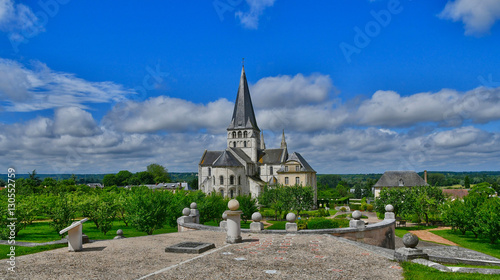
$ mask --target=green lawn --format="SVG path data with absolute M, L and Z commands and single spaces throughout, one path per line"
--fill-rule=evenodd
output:
M 49 222 L 35 222 L 27 227 L 26 229 L 20 231 L 15 241 L 34 242 L 38 243 L 59 240 L 61 239 L 60 235 L 49 225 Z M 105 235 L 96 228 L 94 222 L 88 221 L 83 224 L 83 233 L 93 240 L 108 239 L 112 239 L 116 236 L 116 232 L 118 229 L 122 229 L 126 237 L 144 236 L 148 234 L 137 231 L 131 226 L 126 226 L 122 221 L 114 220 L 112 229 Z M 161 229 L 155 230 L 153 234 L 160 234 L 164 233 L 177 232 L 177 228 L 166 225 Z
M 471 232 L 467 232 L 465 235 L 461 235 L 460 231 L 454 232 L 451 230 L 436 230 L 431 232 L 449 240 L 461 246 L 462 247 L 470 249 L 490 255 L 497 258 L 500 258 L 500 244 L 490 244 L 488 240 L 480 237 L 476 239 Z
M 462 267 L 479 268 L 496 269 L 500 269 L 500 266 L 484 265 L 478 265 L 460 264 L 442 264 L 449 267 Z
M 240 223 L 240 227 L 243 229 L 249 229 L 250 227 L 250 223 L 251 225 L 252 221 L 246 221 L 248 222 L 241 221 Z M 204 223 L 204 225 L 213 226 L 219 227 L 219 224 L 215 223 L 217 222 L 212 221 Z
M 397 236 L 401 238 L 407 233 L 410 231 L 416 230 L 420 230 L 437 228 L 437 226 L 416 226 L 412 227 L 397 227 L 395 230 L 396 237 Z
M 287 222 L 288 221 L 266 221 L 268 222 L 272 224 L 274 224 L 273 225 L 266 228 L 266 229 L 277 230 L 285 230 L 285 226 Z
M 457 279 L 462 280 L 479 280 L 500 279 L 500 275 L 487 275 L 476 273 L 462 273 L 446 272 L 442 272 L 432 268 L 422 265 L 409 262 L 402 262 L 401 265 L 403 269 L 403 273 L 404 279 L 419 280 L 430 280 L 428 279 L 437 280 L 453 280 Z
M 16 257 L 40 252 L 64 247 L 68 247 L 68 245 L 66 244 L 57 244 L 53 245 L 40 246 L 32 247 L 28 247 L 14 246 L 16 247 L 15 251 L 15 255 Z M 10 257 L 6 255 L 10 253 L 10 245 L 0 245 L 0 259 L 6 259 Z
M 338 215 L 334 218 L 344 218 L 351 217 L 352 214 L 341 214 L 339 215 Z M 364 215 L 363 216 L 362 214 L 361 219 L 367 219 L 368 217 Z

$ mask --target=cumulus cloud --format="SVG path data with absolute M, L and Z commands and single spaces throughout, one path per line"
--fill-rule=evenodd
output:
M 11 0 L 0 0 L 0 30 L 9 33 L 9 38 L 14 41 L 23 41 L 26 36 L 32 37 L 46 30 L 37 17 L 29 7 L 23 4 L 16 4 Z
M 101 133 L 101 132 L 93 118 L 91 114 L 77 107 L 67 107 L 56 110 L 55 115 L 54 128 L 54 132 L 61 135 L 69 135 L 77 137 L 88 136 L 93 136 Z
M 267 77 L 259 80 L 256 84 L 251 87 L 251 92 L 255 106 L 261 108 L 269 108 L 278 106 L 291 107 L 313 104 L 319 104 L 329 99 L 329 95 L 333 87 L 331 78 L 327 75 L 314 74 L 306 77 L 300 73 L 292 77 L 287 75 L 272 77 Z
M 8 111 L 17 112 L 25 112 L 71 106 L 83 108 L 87 108 L 86 103 L 106 103 L 114 101 L 117 102 L 125 100 L 127 96 L 135 94 L 135 92 L 112 82 L 92 82 L 76 77 L 72 74 L 68 73 L 53 71 L 44 64 L 35 60 L 30 69 L 17 62 L 7 59 L 0 59 L 0 101 L 4 101 L 4 109 Z
M 480 87 L 473 90 L 462 93 L 455 90 L 444 89 L 436 93 L 419 93 L 408 96 L 401 96 L 397 93 L 393 91 L 377 91 L 370 99 L 363 101 L 353 118 L 353 123 L 357 123 L 361 125 L 375 125 L 389 127 L 409 127 L 419 123 L 432 122 L 447 126 L 461 126 L 465 121 L 470 120 L 476 123 L 485 123 L 500 119 L 500 112 L 498 109 L 500 105 L 500 88 L 492 88 Z
M 259 20 L 265 9 L 274 5 L 275 0 L 246 0 L 247 3 L 250 9 L 246 12 L 238 11 L 235 14 L 236 18 L 238 18 L 243 26 L 248 29 L 257 29 Z
M 103 122 L 106 126 L 122 131 L 138 133 L 147 133 L 159 131 L 197 131 L 203 129 L 207 129 L 211 131 L 224 131 L 229 124 L 234 104 L 225 99 L 221 99 L 207 104 L 196 104 L 186 100 L 164 96 L 151 98 L 143 102 L 133 102 L 131 101 L 115 106 L 104 119 Z
M 500 19 L 500 2 L 496 0 L 456 0 L 454 1 L 449 1 L 439 16 L 445 19 L 450 19 L 454 21 L 463 21 L 466 35 L 479 35 L 488 32 L 497 20 Z

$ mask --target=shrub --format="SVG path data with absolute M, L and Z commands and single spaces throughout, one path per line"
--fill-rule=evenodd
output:
M 317 217 L 325 217 L 330 216 L 330 212 L 325 210 L 324 208 L 319 208 L 317 211 L 316 215 L 314 216 Z
M 271 209 L 266 209 L 258 211 L 262 214 L 262 216 L 267 218 L 274 217 L 274 213 L 275 214 L 273 210 Z
M 360 208 L 360 210 L 365 211 L 367 210 L 367 203 L 366 202 L 362 202 Z
M 317 218 L 313 218 L 312 220 L 311 218 L 307 224 L 307 228 L 310 229 L 323 229 L 334 228 L 338 227 L 338 223 L 336 223 L 333 219 Z
M 360 205 L 356 204 L 350 204 L 349 206 L 351 210 L 360 210 Z
M 371 204 L 367 204 L 366 206 L 366 210 L 370 212 L 372 212 L 374 208 L 375 207 Z
M 298 230 L 307 229 L 307 220 L 303 219 L 299 219 L 298 221 L 297 219 Z
M 340 210 L 342 212 L 346 212 L 346 208 L 345 207 L 341 207 Z

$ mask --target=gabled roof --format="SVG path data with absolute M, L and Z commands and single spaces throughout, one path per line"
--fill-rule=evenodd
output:
M 405 187 L 422 186 L 429 185 L 414 171 L 386 171 L 377 182 L 373 187 Z
M 242 67 L 240 82 L 234 109 L 232 119 L 228 129 L 240 129 L 251 128 L 260 131 L 257 125 L 249 90 L 244 68 Z
M 243 166 L 231 153 L 226 150 L 222 152 L 222 154 L 216 160 L 213 164 L 212 166 L 215 167 L 241 167 Z
M 260 150 L 259 153 L 258 158 L 258 162 L 262 164 L 280 164 L 282 163 L 282 159 L 287 157 L 288 156 L 283 154 L 286 153 L 286 149 L 282 149 L 280 148 L 278 149 L 270 149 Z
M 244 151 L 240 148 L 231 148 L 233 147 L 227 149 L 229 150 L 237 155 L 239 158 L 247 163 L 252 163 L 252 161 Z
M 200 161 L 199 165 L 204 166 L 211 166 L 220 156 L 223 152 L 224 151 L 208 151 L 206 150 Z
M 296 152 L 292 153 L 294 154 L 289 155 L 287 162 L 291 161 L 295 161 L 299 162 L 302 167 L 300 171 L 315 172 L 315 171 L 300 154 Z

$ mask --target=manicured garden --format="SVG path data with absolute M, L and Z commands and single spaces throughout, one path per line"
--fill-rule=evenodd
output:
M 433 268 L 422 265 L 409 262 L 404 262 L 400 264 L 403 269 L 403 275 L 405 279 L 418 280 L 430 280 L 428 279 L 437 280 L 482 280 L 499 279 L 500 277 L 497 275 L 488 275 L 476 273 L 462 273 L 442 272 L 437 270 Z

